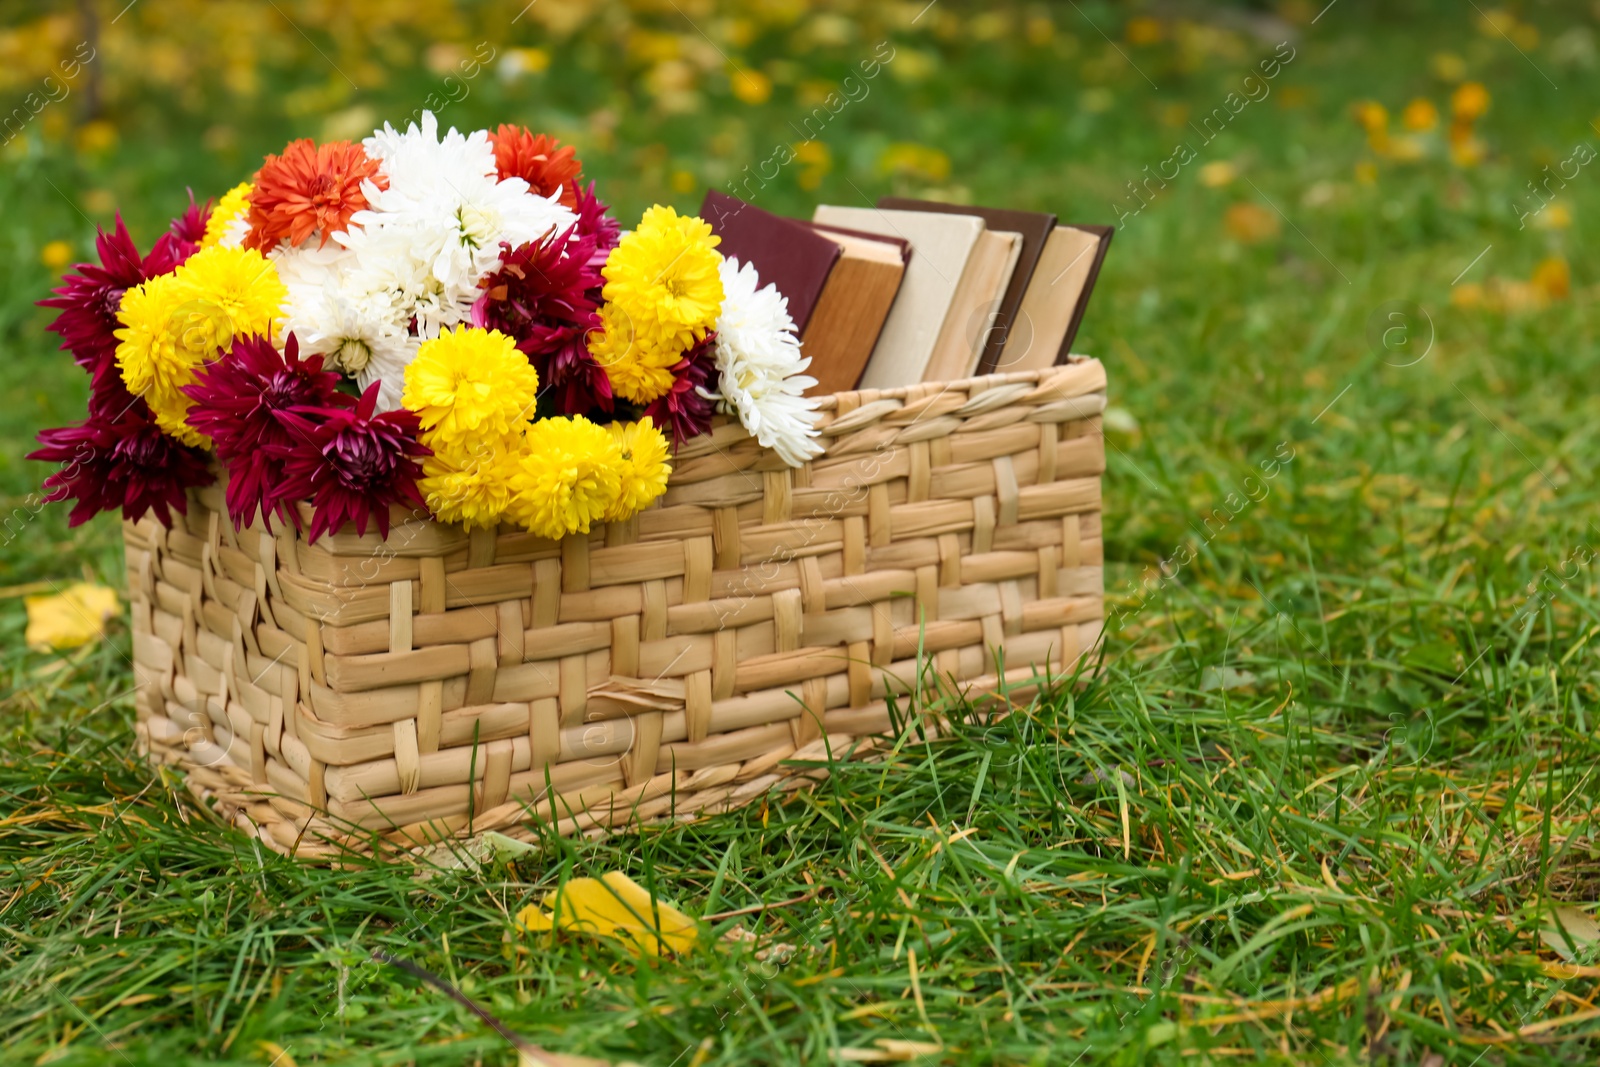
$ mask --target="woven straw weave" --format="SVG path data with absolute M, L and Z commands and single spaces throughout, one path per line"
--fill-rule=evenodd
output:
M 509 527 L 472 531 L 397 514 L 388 539 L 346 531 L 308 543 L 291 528 L 232 530 L 218 484 L 194 493 L 185 521 L 170 531 L 151 517 L 124 525 L 133 616 L 139 739 L 151 758 L 183 767 L 191 792 L 274 850 L 308 856 L 397 851 L 493 829 L 525 837 L 539 820 L 571 834 L 734 807 L 806 776 L 793 762 L 863 754 L 891 724 L 889 703 L 938 684 L 948 690 L 1024 692 L 1071 665 L 1099 639 L 1103 616 L 1100 486 L 1105 374 L 1097 360 L 1077 359 L 1064 367 L 943 384 L 841 394 L 822 400 L 823 456 L 793 471 L 731 423 L 681 449 L 664 499 L 632 520 L 554 543 Z

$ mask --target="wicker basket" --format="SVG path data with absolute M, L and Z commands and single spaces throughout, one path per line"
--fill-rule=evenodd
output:
M 510 528 L 476 531 L 398 516 L 388 538 L 343 532 L 309 544 L 291 528 L 232 530 L 217 484 L 193 494 L 185 522 L 169 531 L 151 517 L 124 526 L 133 617 L 139 741 L 151 758 L 180 766 L 199 800 L 276 850 L 306 856 L 399 851 L 494 829 L 525 838 L 539 819 L 569 834 L 735 807 L 805 777 L 803 762 L 863 754 L 890 725 L 889 701 L 941 684 L 975 692 L 1027 690 L 1094 647 L 1103 625 L 1101 490 L 1105 372 L 1096 360 L 1077 358 L 1063 367 L 951 383 L 839 394 L 822 400 L 824 456 L 791 471 L 731 423 L 680 450 L 664 500 L 632 520 L 556 543 Z

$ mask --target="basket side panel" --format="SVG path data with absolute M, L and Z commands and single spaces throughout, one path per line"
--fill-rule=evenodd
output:
M 681 449 L 666 497 L 640 517 L 555 543 L 512 529 L 468 531 L 398 515 L 387 537 L 343 531 L 308 545 L 292 528 L 232 530 L 217 485 L 195 493 L 183 524 L 167 531 L 152 519 L 125 525 L 138 683 L 139 737 L 152 756 L 184 765 L 195 793 L 278 850 L 309 854 L 410 848 L 435 839 L 520 827 L 535 815 L 565 833 L 597 833 L 623 823 L 728 808 L 805 777 L 785 761 L 825 760 L 890 729 L 893 715 L 953 691 L 1003 694 L 997 708 L 1069 668 L 1099 641 L 1103 620 L 1101 509 L 1103 369 L 1088 360 L 1046 371 L 827 398 L 821 427 L 824 455 L 790 470 L 731 423 Z

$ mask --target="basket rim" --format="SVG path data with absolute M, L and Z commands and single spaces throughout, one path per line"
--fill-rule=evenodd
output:
M 1097 357 L 1072 353 L 1066 362 L 1038 369 L 993 373 L 943 381 L 923 382 L 883 389 L 862 389 L 846 390 L 817 397 L 819 413 L 839 409 L 843 398 L 855 397 L 903 400 L 922 396 L 928 393 L 953 389 L 964 389 L 977 384 L 988 386 L 1043 380 L 1047 376 L 1073 368 L 1100 362 Z

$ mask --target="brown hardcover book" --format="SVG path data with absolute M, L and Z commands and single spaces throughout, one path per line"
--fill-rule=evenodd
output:
M 820 383 L 809 392 L 820 396 L 856 388 L 898 293 L 905 271 L 909 246 L 904 240 L 880 238 L 876 235 L 830 227 L 813 226 L 840 247 L 840 252 L 802 338 L 804 354 L 812 360 L 807 372 Z
M 729 195 L 709 189 L 700 209 L 700 217 L 709 223 L 721 241 L 717 249 L 726 257 L 754 264 L 762 285 L 773 284 L 788 301 L 788 310 L 798 332 L 805 330 L 840 251 L 838 243 L 817 233 L 800 221 L 778 216 Z
M 1058 225 L 1047 241 L 995 369 L 1004 372 L 1041 369 L 1066 362 L 1113 233 L 1111 226 Z
M 797 220 L 814 230 L 833 235 L 840 235 L 861 238 L 872 241 L 891 244 L 899 248 L 902 254 L 902 261 L 909 260 L 913 250 L 909 241 L 904 238 L 885 234 L 879 234 L 804 220 Z
M 1045 244 L 1056 225 L 1056 215 L 1049 213 L 970 206 L 891 196 L 879 198 L 878 207 L 952 214 L 976 215 L 985 219 L 989 230 L 1020 233 L 1022 240 L 1015 268 L 992 310 L 992 321 L 976 371 L 981 374 L 991 373 L 995 369 Z

